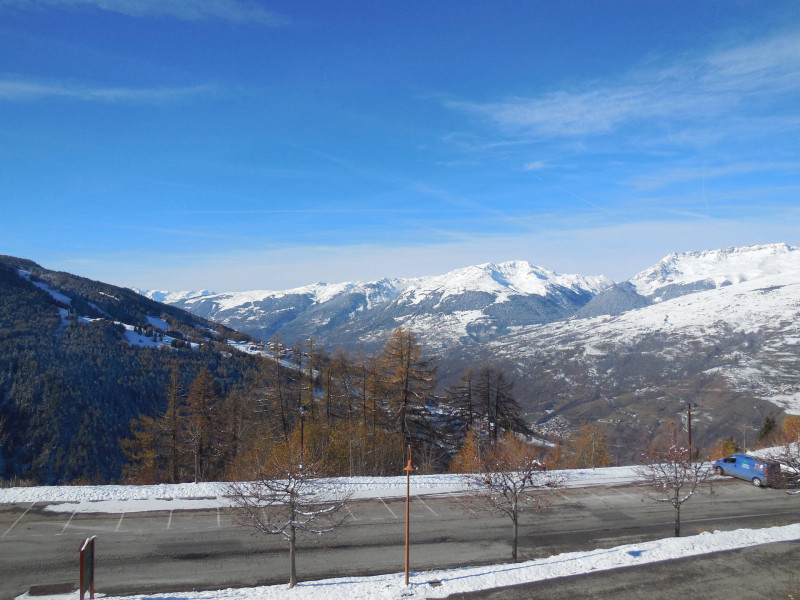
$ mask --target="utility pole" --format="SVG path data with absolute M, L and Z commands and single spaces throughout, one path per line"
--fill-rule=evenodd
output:
M 301 449 L 300 466 L 302 471 L 304 460 L 304 423 L 306 414 L 308 409 L 305 405 L 301 405 L 298 410 L 300 414 L 300 451 Z
M 691 411 L 693 407 L 696 408 L 698 404 L 690 402 L 687 407 L 687 421 L 688 437 L 689 459 L 691 463 L 693 456 L 692 433 L 692 428 Z
M 411 458 L 411 446 L 407 445 L 407 454 L 408 460 L 407 465 L 404 469 L 407 474 L 407 485 L 406 508 L 405 541 L 405 586 L 409 585 L 409 563 L 410 554 L 409 550 L 410 544 L 410 474 L 413 469 Z

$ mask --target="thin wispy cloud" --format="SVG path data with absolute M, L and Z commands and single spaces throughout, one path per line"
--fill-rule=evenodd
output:
M 646 191 L 664 187 L 672 184 L 703 180 L 709 180 L 732 176 L 769 172 L 787 172 L 800 170 L 800 163 L 795 162 L 752 162 L 734 163 L 722 166 L 704 167 L 689 166 L 670 169 L 633 178 L 628 183 L 638 191 Z
M 542 161 L 535 161 L 527 163 L 523 166 L 523 170 L 528 171 L 538 171 L 543 170 L 549 167 Z
M 533 97 L 513 97 L 495 102 L 482 103 L 463 101 L 446 101 L 447 107 L 481 116 L 503 128 L 507 133 L 548 137 L 582 136 L 609 133 L 627 125 L 654 121 L 687 122 L 704 117 L 723 117 L 750 110 L 757 111 L 800 93 L 800 35 L 787 34 L 782 36 L 721 51 L 658 69 L 639 70 L 613 83 L 603 85 L 589 84 L 583 89 L 559 90 Z
M 290 22 L 286 17 L 266 9 L 257 2 L 245 0 L 0 0 L 0 6 L 10 6 L 18 8 L 49 7 L 73 9 L 90 8 L 122 14 L 133 17 L 164 17 L 187 21 L 200 21 L 219 20 L 242 24 L 255 24 L 272 27 L 285 26 Z
M 60 82 L 8 77 L 0 79 L 0 100 L 13 101 L 23 101 L 56 98 L 95 102 L 116 103 L 114 102 L 157 104 L 167 103 L 217 91 L 214 85 L 201 85 L 178 87 L 152 87 L 146 88 L 93 86 L 72 82 Z

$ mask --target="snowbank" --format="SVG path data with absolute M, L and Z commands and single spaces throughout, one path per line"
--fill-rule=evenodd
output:
M 215 508 L 232 506 L 226 484 L 218 482 L 167 484 L 137 486 L 125 485 L 75 486 L 43 486 L 0 489 L 0 504 L 48 504 L 47 509 L 54 511 L 112 513 Z M 334 478 L 326 480 L 327 484 L 336 489 L 344 488 L 351 493 L 354 500 L 374 498 L 389 498 L 404 497 L 406 493 L 406 476 L 392 477 L 368 477 Z M 563 471 L 566 487 L 578 487 L 596 485 L 620 485 L 636 481 L 637 477 L 633 467 L 610 467 L 604 468 Z M 464 491 L 470 483 L 463 475 L 441 474 L 437 475 L 411 475 L 411 493 L 418 496 L 459 493 Z

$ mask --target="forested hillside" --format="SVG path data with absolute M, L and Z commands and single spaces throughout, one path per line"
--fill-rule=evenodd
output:
M 223 391 L 235 387 L 255 365 L 255 358 L 236 352 L 221 352 L 216 348 L 224 337 L 245 337 L 178 310 L 147 300 L 131 291 L 61 273 L 50 272 L 29 261 L 5 257 L 0 258 L 0 414 L 2 445 L 0 452 L 0 477 L 21 477 L 44 483 L 114 480 L 120 475 L 124 460 L 117 440 L 128 436 L 130 419 L 162 408 L 172 366 L 177 367 L 181 381 L 188 383 L 203 367 L 208 368 Z M 162 344 L 137 344 L 135 340 L 160 340 Z M 163 344 L 167 331 L 172 343 Z M 164 325 L 164 329 L 153 326 L 154 322 Z
M 130 461 L 124 475 L 139 483 L 215 480 L 238 477 L 247 467 L 270 453 L 286 451 L 298 442 L 332 475 L 388 475 L 401 473 L 406 461 L 406 445 L 412 446 L 418 467 L 424 472 L 446 469 L 469 437 L 488 443 L 509 432 L 528 432 L 513 394 L 513 384 L 503 371 L 489 365 L 465 372 L 458 384 L 436 394 L 436 360 L 426 355 L 412 330 L 396 329 L 379 353 L 351 355 L 341 349 L 329 354 L 311 339 L 290 349 L 273 342 L 258 374 L 226 396 L 215 391 L 211 373 L 203 371 L 183 390 L 176 378 L 170 386 L 166 408 L 151 416 L 144 415 L 133 423 L 132 438 L 123 442 L 124 450 Z

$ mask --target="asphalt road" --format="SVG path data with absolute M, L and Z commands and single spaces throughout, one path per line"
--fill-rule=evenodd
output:
M 12 598 L 35 585 L 77 581 L 77 551 L 84 538 L 97 535 L 97 591 L 108 594 L 203 589 L 285 582 L 288 567 L 285 543 L 276 536 L 253 535 L 250 531 L 234 526 L 232 515 L 215 510 L 117 514 L 107 515 L 47 512 L 39 505 L 0 506 L 0 599 Z M 552 508 L 543 514 L 526 516 L 520 529 L 520 558 L 540 557 L 561 552 L 604 547 L 671 536 L 673 529 L 672 508 L 643 501 L 640 490 L 633 486 L 568 489 L 557 491 Z M 403 571 L 404 500 L 380 499 L 350 503 L 347 527 L 327 536 L 301 539 L 298 554 L 298 575 L 303 579 Z M 412 569 L 417 570 L 496 562 L 510 558 L 510 522 L 502 517 L 468 511 L 450 496 L 412 498 Z M 779 490 L 757 489 L 742 481 L 721 480 L 713 497 L 698 496 L 683 506 L 682 531 L 686 536 L 705 530 L 768 526 L 796 522 L 800 516 L 800 498 Z

